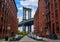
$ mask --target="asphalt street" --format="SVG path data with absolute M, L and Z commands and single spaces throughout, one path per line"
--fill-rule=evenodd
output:
M 8 41 L 0 40 L 0 42 L 60 42 L 60 40 L 53 40 L 45 38 L 42 39 L 45 41 L 38 41 L 30 38 L 26 36 L 21 39 L 22 40 L 16 41 Z

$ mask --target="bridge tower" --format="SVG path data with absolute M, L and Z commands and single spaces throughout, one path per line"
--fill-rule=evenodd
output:
M 31 10 L 32 9 L 28 8 L 23 7 L 23 21 L 29 19 L 31 19 Z
M 29 8 L 23 7 L 23 21 L 27 21 L 27 20 L 31 19 L 31 9 Z M 28 32 L 31 32 L 31 25 L 28 24 L 27 27 L 28 25 Z M 23 31 L 26 31 L 26 26 L 27 25 L 23 24 Z

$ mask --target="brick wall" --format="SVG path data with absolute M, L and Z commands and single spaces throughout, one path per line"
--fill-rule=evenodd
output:
M 37 35 L 39 35 L 46 36 L 48 31 L 49 34 L 56 33 L 58 35 L 60 35 L 60 1 L 58 0 L 46 0 L 48 1 L 44 0 L 39 0 L 38 5 L 38 9 L 35 14 L 34 18 L 34 22 L 35 34 L 37 30 Z
M 13 32 L 17 33 L 18 27 L 17 14 L 17 8 L 15 3 L 14 0 L 2 0 L 4 1 L 1 0 L 0 4 L 1 2 L 0 12 L 1 16 L 0 14 L 0 25 L 1 29 L 0 33 L 1 37 L 4 37 L 7 33 L 10 37 L 12 33 Z M 10 26 L 10 30 L 7 30 L 8 26 Z

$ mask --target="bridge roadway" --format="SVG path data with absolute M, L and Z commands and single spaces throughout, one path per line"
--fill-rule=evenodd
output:
M 35 18 L 32 18 L 27 20 L 21 21 L 18 25 L 18 27 L 24 25 L 33 25 L 34 21 L 33 23 L 34 19 Z

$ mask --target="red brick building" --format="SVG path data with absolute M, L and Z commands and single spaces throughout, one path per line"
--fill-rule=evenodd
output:
M 36 32 L 38 36 L 41 35 L 45 36 L 45 22 L 46 18 L 45 13 L 46 15 L 46 10 L 45 6 L 46 4 L 44 0 L 39 0 L 38 3 L 38 7 L 34 17 L 35 22 L 34 20 L 34 22 L 35 34 Z
M 37 32 L 40 32 L 36 30 L 39 30 L 39 14 L 38 7 L 34 17 L 34 30 L 37 35 Z
M 39 35 L 46 36 L 48 31 L 49 34 L 56 33 L 58 35 L 60 35 L 60 18 L 59 20 L 60 16 L 60 0 L 39 0 L 38 3 L 38 9 L 37 10 L 39 11 L 36 11 L 34 18 L 35 21 L 34 22 L 35 34 L 36 32 L 38 36 Z M 38 28 L 38 29 L 37 30 L 37 28 Z
M 15 2 L 15 0 L 0 0 L 0 37 L 4 37 L 7 33 L 10 37 L 14 31 L 14 33 L 17 33 L 18 27 L 17 14 L 17 8 Z
M 55 34 L 60 35 L 60 0 L 50 0 L 50 11 L 49 18 L 51 19 L 46 19 L 51 21 L 46 25 L 50 25 L 48 26 L 50 29 L 49 28 L 50 32 L 51 33 L 57 33 Z M 47 16 L 47 18 L 48 18 L 48 17 Z

